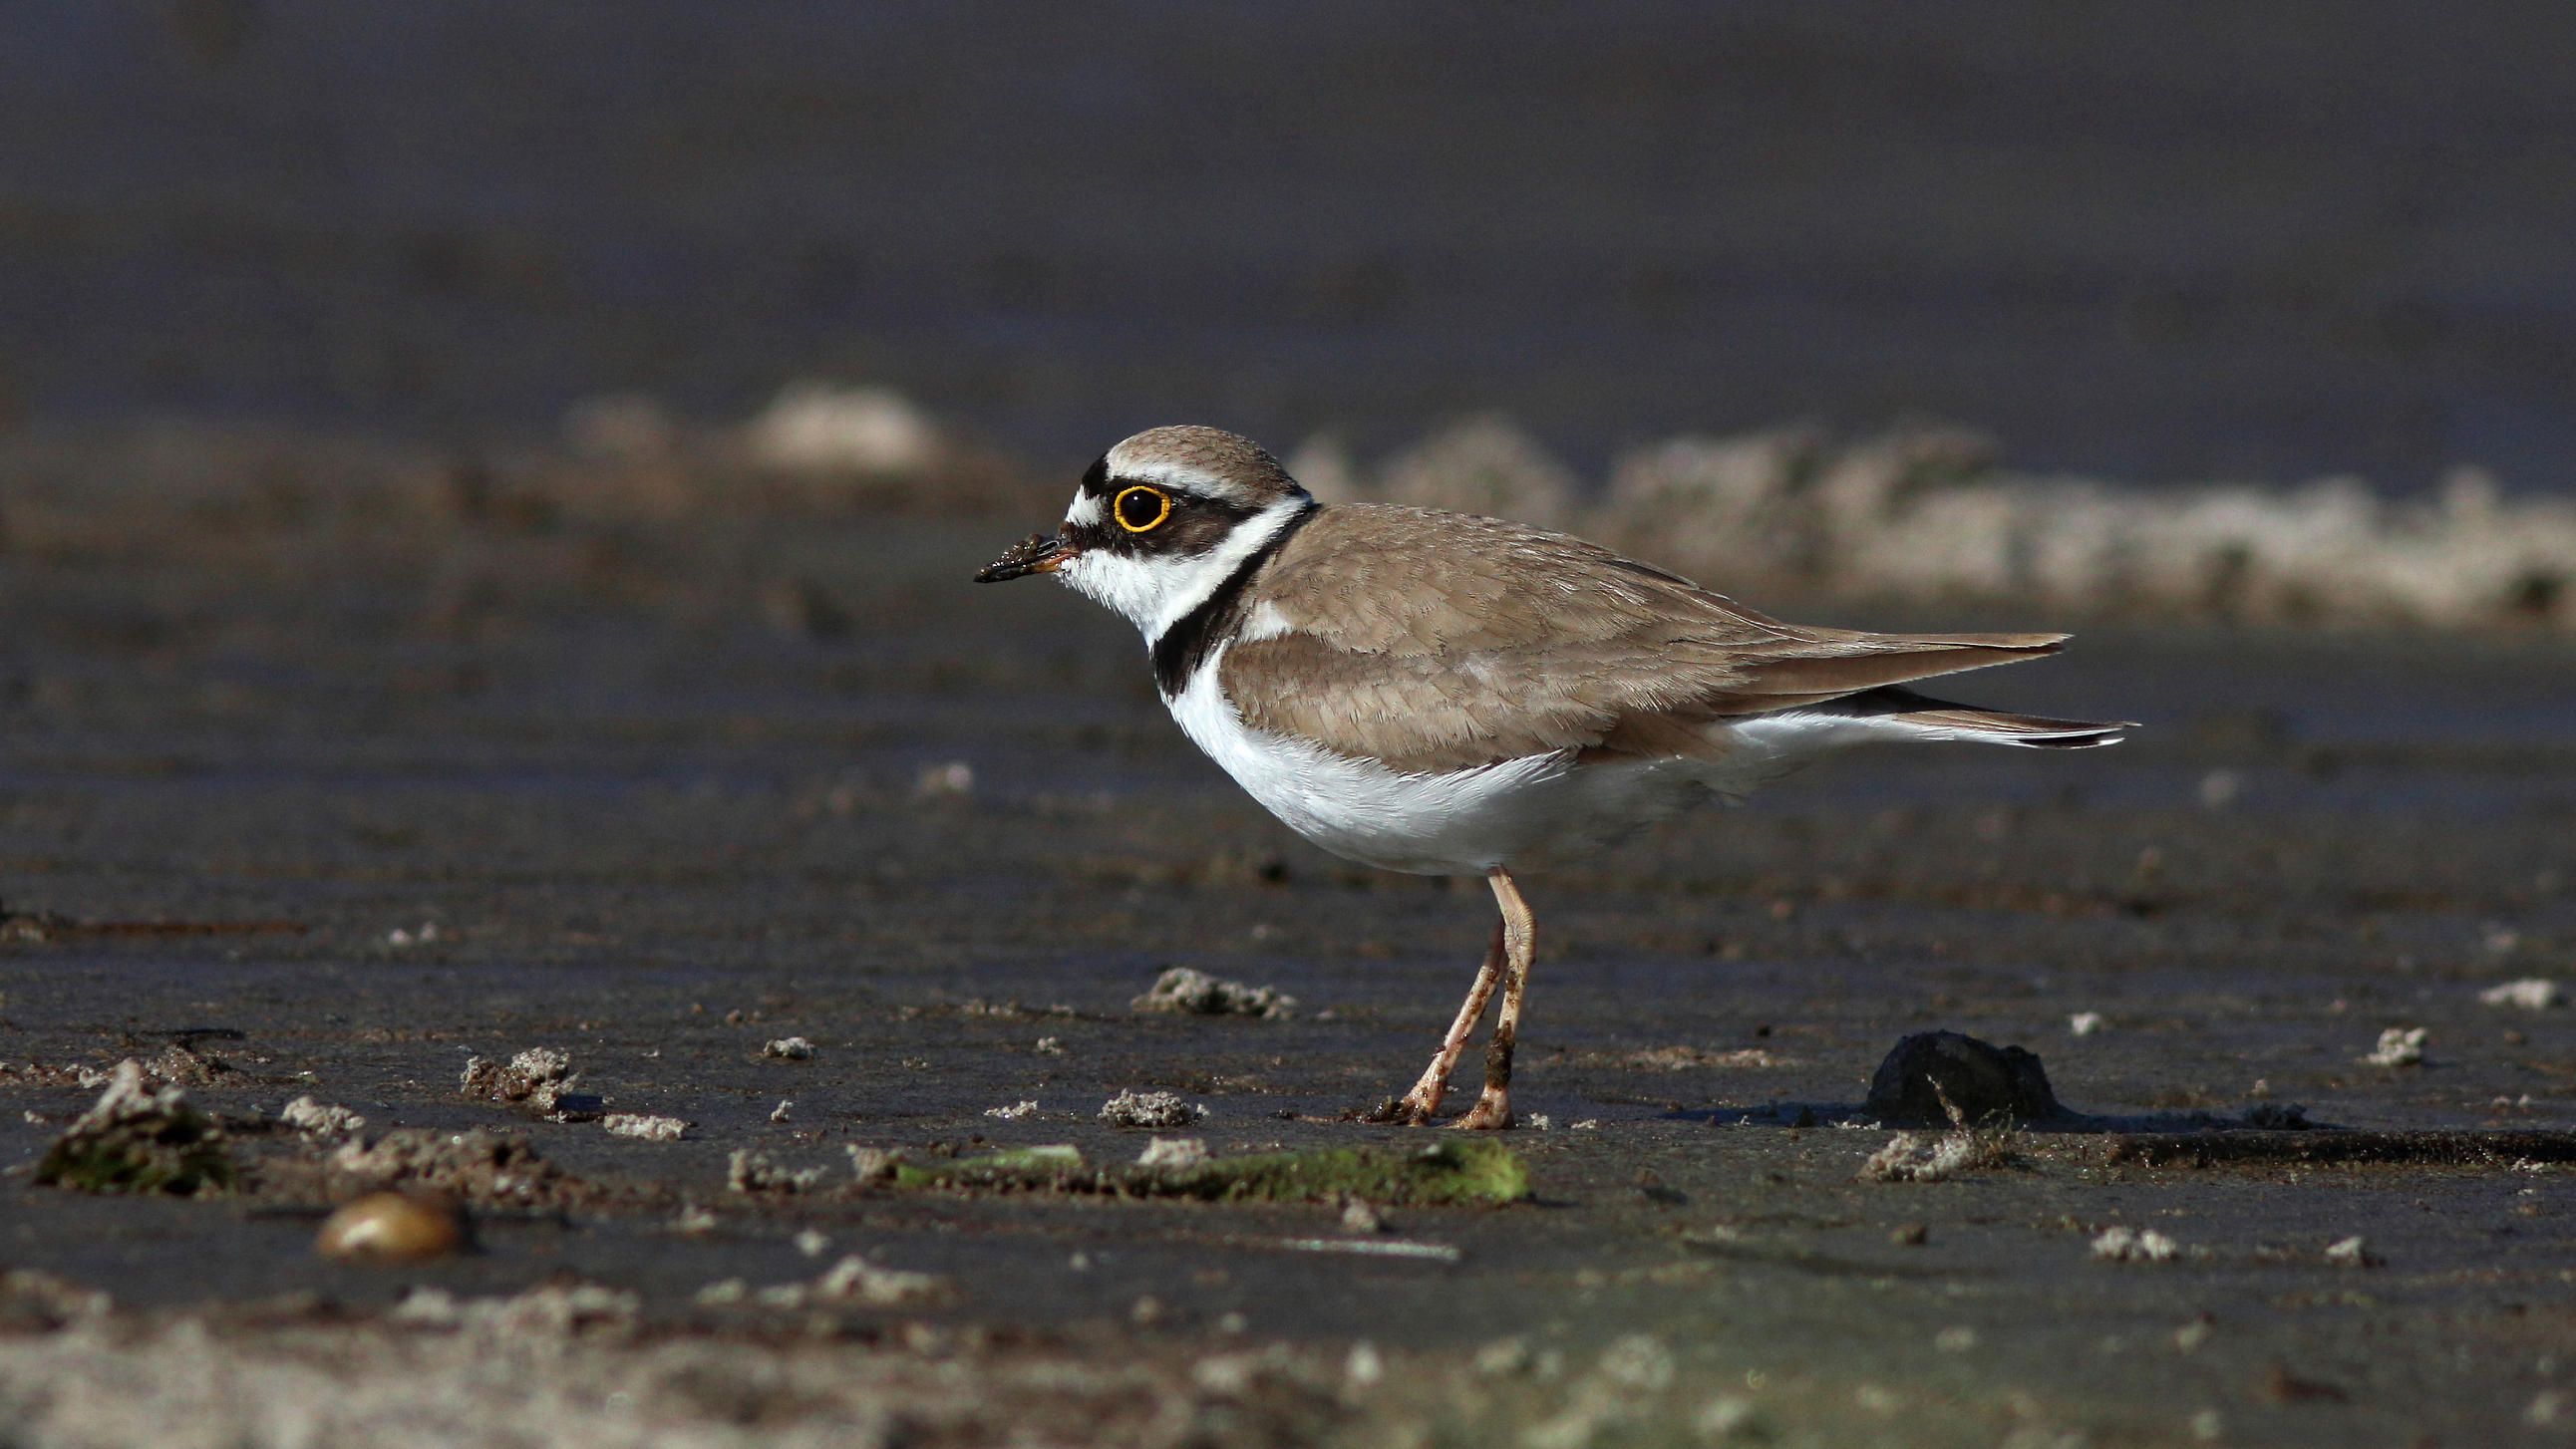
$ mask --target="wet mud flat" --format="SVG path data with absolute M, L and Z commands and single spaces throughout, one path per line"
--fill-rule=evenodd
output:
M 1403 1157 L 1454 1138 L 1344 1120 L 1411 1079 L 1473 972 L 1490 908 L 1481 888 L 1348 868 L 1295 842 L 1198 757 L 1151 699 L 1132 635 L 1069 597 L 958 584 L 1014 528 L 883 521 L 670 555 L 668 586 L 541 597 L 508 571 L 127 570 L 79 560 L 14 565 L 8 707 L 0 717 L 0 1262 L 0 1406 L 28 1442 L 514 1442 L 810 1442 L 2158 1444 L 2547 1442 L 2576 1432 L 2576 1013 L 2481 994 L 2571 975 L 2576 659 L 2538 642 L 2093 629 L 2065 659 L 1965 681 L 1965 698 L 2150 724 L 2130 746 L 2065 759 L 1963 748 L 1856 756 L 1529 885 L 1543 932 L 1508 1148 L 1528 1189 L 1509 1203 L 1405 1201 L 1405 1193 L 1097 1191 L 1062 1173 L 941 1176 L 992 1154 L 1067 1146 L 1095 1178 L 1176 1137 L 1224 1158 L 1368 1148 Z M 1934 1181 L 1867 1171 L 1897 1133 L 1864 1108 L 1870 1073 L 1900 1036 L 1939 1028 L 2033 1049 L 2077 1120 L 2004 1134 Z M 36 1184 L 39 1160 L 131 1057 L 223 1121 L 235 1180 L 220 1193 L 101 1195 Z M 378 1266 L 315 1255 L 323 1215 L 388 1177 L 462 1192 L 473 1252 Z M 1269 1015 L 1155 1013 L 1132 1004 L 1176 965 L 1295 999 Z M 468 1094 L 461 1077 L 539 1047 L 564 1058 L 548 1092 Z M 1133 1128 L 1100 1120 L 1119 1094 L 1172 1093 L 1187 1121 Z M 303 1097 L 366 1119 L 298 1130 L 280 1116 Z M 676 1119 L 676 1140 L 612 1134 L 610 1115 Z

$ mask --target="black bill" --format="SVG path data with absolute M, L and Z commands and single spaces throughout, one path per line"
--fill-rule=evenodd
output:
M 1036 533 L 1009 548 L 1001 557 L 979 571 L 973 579 L 979 583 L 1001 582 L 1030 574 L 1052 573 L 1076 555 L 1076 550 L 1060 538 Z

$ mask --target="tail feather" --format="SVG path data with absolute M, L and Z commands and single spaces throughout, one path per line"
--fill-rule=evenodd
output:
M 1837 702 L 1852 715 L 1920 731 L 1925 738 L 1962 740 L 2038 748 L 2086 748 L 2118 743 L 2135 722 L 2095 722 L 2038 717 L 1937 700 L 1902 687 L 1890 686 L 1847 697 Z
M 1737 664 L 1742 678 L 1711 702 L 1731 714 L 1807 706 L 1928 677 L 2023 661 L 2060 652 L 2067 636 L 2060 634 L 1990 634 L 1905 636 L 1817 630 L 1808 636 L 1748 655 Z

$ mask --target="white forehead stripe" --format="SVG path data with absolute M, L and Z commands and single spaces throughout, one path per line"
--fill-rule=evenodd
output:
M 1108 454 L 1111 492 L 1134 483 L 1148 483 L 1173 491 L 1248 507 L 1264 507 L 1278 496 L 1275 490 L 1252 486 L 1221 471 L 1213 471 L 1197 463 L 1152 455 L 1137 458 L 1126 455 L 1123 445 Z
M 1065 516 L 1064 523 L 1068 526 L 1081 526 L 1096 525 L 1103 521 L 1104 513 L 1103 499 L 1078 491 Z
M 1149 483 L 1173 490 L 1226 501 L 1245 501 L 1237 487 L 1226 479 L 1190 465 L 1157 459 L 1135 464 L 1119 465 L 1113 455 L 1110 485 L 1115 489 L 1138 483 Z

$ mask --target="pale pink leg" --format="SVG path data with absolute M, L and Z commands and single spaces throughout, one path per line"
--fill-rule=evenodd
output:
M 1485 1086 L 1476 1105 L 1454 1125 L 1465 1130 L 1493 1130 L 1511 1127 L 1513 1121 L 1508 1092 L 1518 1023 L 1535 946 L 1534 918 L 1507 871 L 1498 866 L 1487 873 L 1501 911 L 1506 969 L 1502 992 L 1503 1000 L 1488 1050 Z
M 1392 1120 L 1421 1124 L 1431 1120 L 1445 1095 L 1448 1079 L 1501 978 L 1506 960 L 1504 924 L 1498 919 L 1487 956 L 1453 1024 L 1428 1069 L 1390 1115 Z

